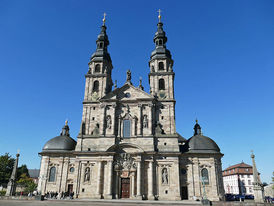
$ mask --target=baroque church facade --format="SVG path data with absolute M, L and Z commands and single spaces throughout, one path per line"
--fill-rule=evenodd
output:
M 91 57 L 86 78 L 81 128 L 76 141 L 70 137 L 68 122 L 64 126 L 60 135 L 51 139 L 44 145 L 43 150 L 39 153 L 41 157 L 41 164 L 38 191 L 44 194 L 51 191 L 56 192 L 73 192 L 77 198 L 93 198 L 116 199 L 122 198 L 160 200 L 202 199 L 205 195 L 210 200 L 220 200 L 224 194 L 222 175 L 221 159 L 223 155 L 215 142 L 202 134 L 200 125 L 197 120 L 194 129 L 194 135 L 187 140 L 176 132 L 175 121 L 174 73 L 173 68 L 173 62 L 170 51 L 166 47 L 167 39 L 160 16 L 154 38 L 155 48 L 152 52 L 149 63 L 149 75 L 150 93 L 145 93 L 140 79 L 140 85 L 136 87 L 131 83 L 131 73 L 128 69 L 125 84 L 118 89 L 116 83 L 113 90 L 112 71 L 112 61 L 108 49 L 109 42 L 104 21 L 96 42 L 96 50 Z

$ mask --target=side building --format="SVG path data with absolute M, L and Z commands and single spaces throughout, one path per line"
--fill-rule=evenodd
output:
M 233 194 L 254 195 L 253 188 L 253 171 L 252 166 L 247 164 L 243 162 L 240 163 L 232 166 L 231 166 L 223 170 L 223 178 L 225 193 L 228 194 Z

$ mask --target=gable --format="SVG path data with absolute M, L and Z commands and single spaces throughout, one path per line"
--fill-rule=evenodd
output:
M 152 100 L 153 98 L 153 96 L 140 89 L 133 86 L 129 84 L 125 84 L 124 86 L 113 91 L 107 95 L 102 98 L 101 100 L 115 100 L 128 101 L 141 100 L 139 99 L 148 100 Z

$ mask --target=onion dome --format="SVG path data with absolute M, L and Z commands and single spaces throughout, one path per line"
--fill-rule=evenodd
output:
M 165 32 L 163 28 L 163 24 L 161 21 L 161 16 L 160 12 L 161 12 L 159 9 L 159 15 L 158 17 L 159 21 L 157 25 L 157 30 L 156 32 L 153 40 L 155 44 L 155 50 L 152 51 L 151 55 L 151 59 L 157 59 L 166 58 L 170 58 L 171 60 L 171 55 L 169 50 L 166 47 L 167 38 Z
M 92 61 L 99 61 L 106 60 L 111 61 L 110 55 L 109 54 L 107 48 L 109 44 L 109 43 L 108 37 L 106 32 L 107 26 L 106 28 L 105 21 L 106 21 L 105 16 L 106 15 L 104 12 L 103 25 L 101 27 L 101 32 L 100 32 L 96 41 L 96 43 L 97 47 L 95 52 L 92 55 L 90 59 Z
M 198 120 L 196 120 L 196 123 L 194 127 L 194 135 L 187 141 L 188 153 L 220 153 L 220 149 L 216 143 L 210 138 L 202 134 L 200 125 L 198 124 Z
M 76 141 L 70 137 L 69 130 L 68 121 L 66 121 L 65 125 L 62 129 L 60 136 L 55 137 L 51 139 L 45 144 L 43 148 L 43 152 L 48 151 L 68 151 L 75 150 L 76 145 Z

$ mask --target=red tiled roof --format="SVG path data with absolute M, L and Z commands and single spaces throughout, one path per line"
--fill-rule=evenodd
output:
M 239 174 L 243 174 L 252 175 L 253 173 L 253 169 L 251 165 L 246 164 L 243 162 L 238 164 L 237 164 L 229 167 L 224 170 L 223 172 L 223 176 L 226 176 L 238 174 L 239 176 Z
M 252 168 L 252 166 L 247 164 L 243 162 L 240 163 L 235 165 L 233 165 L 225 169 L 224 171 L 227 170 L 238 168 Z

